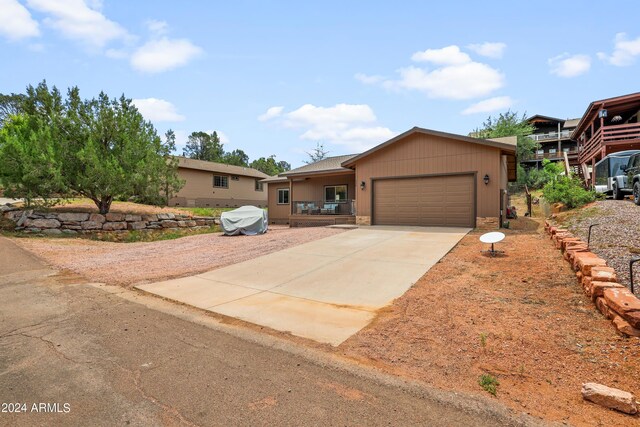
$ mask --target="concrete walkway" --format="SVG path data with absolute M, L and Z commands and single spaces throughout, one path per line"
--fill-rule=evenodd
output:
M 195 276 L 136 286 L 141 290 L 217 313 L 336 346 L 364 327 L 375 317 L 376 311 L 404 293 L 439 260 L 454 247 L 470 229 L 429 227 L 368 227 L 350 231 Z

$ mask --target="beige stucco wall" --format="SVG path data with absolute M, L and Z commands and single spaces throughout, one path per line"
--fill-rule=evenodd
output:
M 263 191 L 255 191 L 255 185 L 256 178 L 237 175 L 239 179 L 236 181 L 231 179 L 232 175 L 224 174 L 218 174 L 228 176 L 229 188 L 218 188 L 213 186 L 213 176 L 217 174 L 213 172 L 193 169 L 179 168 L 178 173 L 180 178 L 185 180 L 185 185 L 175 197 L 170 200 L 169 205 L 174 206 L 176 205 L 187 206 L 235 207 L 249 204 L 263 207 L 267 205 L 267 190 L 266 185 Z
M 278 204 L 278 189 L 289 188 L 289 181 L 284 182 L 268 183 L 268 217 L 270 222 L 285 223 L 289 221 L 290 208 L 290 204 Z
M 355 182 L 366 182 L 365 190 L 358 188 L 355 195 L 357 216 L 363 221 L 370 219 L 372 178 L 471 172 L 477 172 L 477 205 L 476 216 L 481 217 L 499 217 L 501 178 L 501 149 L 436 136 L 418 133 L 409 136 L 362 159 L 356 163 L 356 173 Z M 489 174 L 490 182 L 486 186 L 483 181 L 485 174 Z

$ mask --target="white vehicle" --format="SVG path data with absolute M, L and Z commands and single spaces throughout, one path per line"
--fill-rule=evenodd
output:
M 640 150 L 629 150 L 610 154 L 605 157 L 596 164 L 594 170 L 594 187 L 597 192 L 612 195 L 615 199 L 620 200 L 624 197 L 625 193 L 627 176 L 624 169 L 627 167 L 628 161 L 631 156 L 640 152 Z

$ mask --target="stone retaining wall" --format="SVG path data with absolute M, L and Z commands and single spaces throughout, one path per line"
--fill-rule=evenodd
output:
M 618 332 L 624 336 L 640 337 L 640 300 L 624 286 L 618 283 L 616 274 L 613 268 L 607 266 L 606 261 L 589 251 L 587 244 L 565 229 L 555 226 L 547 221 L 545 227 L 556 247 L 562 251 L 565 259 L 571 264 L 586 295 L 590 297 L 600 312 L 611 321 Z
M 214 217 L 193 217 L 186 214 L 163 213 L 155 214 L 136 214 L 108 213 L 104 215 L 95 213 L 61 212 L 46 212 L 30 210 L 23 210 L 6 205 L 0 207 L 0 214 L 5 218 L 14 222 L 16 226 L 15 230 L 27 233 L 60 234 L 70 234 L 102 232 L 114 232 L 130 230 L 153 230 L 209 227 L 220 222 Z

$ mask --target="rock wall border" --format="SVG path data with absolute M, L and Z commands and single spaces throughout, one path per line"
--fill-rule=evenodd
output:
M 607 265 L 606 261 L 590 251 L 586 243 L 565 229 L 554 225 L 548 221 L 545 221 L 545 230 L 549 235 L 556 248 L 562 251 L 564 259 L 570 263 L 586 295 L 590 297 L 598 309 L 607 319 L 611 320 L 617 331 L 624 336 L 640 337 L 640 300 L 624 286 L 619 284 L 615 270 Z
M 219 223 L 219 219 L 212 217 L 195 217 L 185 214 L 164 213 L 154 214 L 138 214 L 108 213 L 104 215 L 95 213 L 65 212 L 48 212 L 32 210 L 25 210 L 5 205 L 0 207 L 0 214 L 5 218 L 15 223 L 17 232 L 57 235 L 66 234 L 70 235 L 79 234 L 87 234 L 99 232 L 121 232 L 131 230 L 147 230 L 180 229 L 188 228 L 193 229 L 205 228 Z

